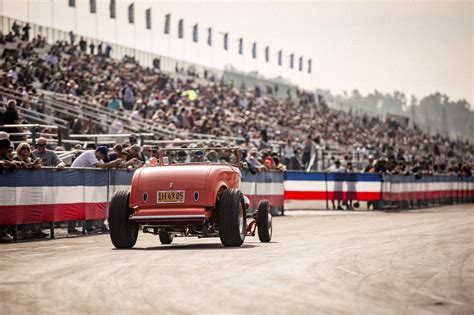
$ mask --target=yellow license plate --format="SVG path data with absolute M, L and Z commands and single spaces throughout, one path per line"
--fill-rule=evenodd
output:
M 158 191 L 157 194 L 157 203 L 184 203 L 185 199 L 185 192 L 182 190 L 178 190 L 174 191 Z

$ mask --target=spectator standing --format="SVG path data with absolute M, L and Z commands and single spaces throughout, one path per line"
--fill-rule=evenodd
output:
M 349 210 L 354 210 L 353 205 L 353 199 L 355 195 L 356 188 L 355 183 L 354 181 L 348 180 L 347 183 L 348 190 L 347 195 L 347 202 L 346 209 Z M 354 171 L 352 162 L 348 161 L 346 165 L 346 172 L 349 173 L 354 173 Z
M 87 49 L 87 43 L 84 39 L 82 36 L 79 42 L 79 47 L 81 51 L 82 52 L 86 53 Z
M 342 166 L 341 167 L 341 162 L 338 160 L 336 160 L 333 165 L 331 165 L 328 169 L 329 172 L 334 173 L 345 173 L 346 169 Z M 342 182 L 340 181 L 335 181 L 335 186 L 334 191 L 335 195 L 342 194 Z M 342 199 L 341 201 L 341 196 L 334 196 L 337 197 L 337 210 L 343 210 L 343 209 L 341 205 Z M 334 199 L 335 199 L 333 196 L 332 203 L 333 209 L 336 209 Z
M 131 110 L 133 109 L 134 101 L 134 93 L 130 85 L 126 85 L 128 86 L 123 90 L 123 104 L 125 109 L 127 110 Z
M 16 163 L 10 160 L 8 156 L 8 151 L 11 147 L 11 143 L 6 132 L 1 132 L 0 135 L 0 169 L 4 167 L 8 167 L 14 169 L 18 167 Z M 0 225 L 0 242 L 10 242 L 14 239 L 9 235 L 8 230 L 6 226 Z
M 74 45 L 76 37 L 76 36 L 72 30 L 68 33 L 70 40 L 70 44 L 73 45 Z
M 105 48 L 105 52 L 104 53 L 105 57 L 110 58 L 111 53 L 112 49 L 113 48 L 109 45 L 108 44 Z
M 290 138 L 288 138 L 284 148 L 284 159 L 283 163 L 285 164 L 287 168 L 289 168 L 291 157 L 292 157 L 294 153 L 294 149 L 291 142 Z
M 16 22 L 15 20 L 12 26 L 12 30 L 15 36 L 15 37 L 19 37 L 20 35 L 20 27 Z
M 313 148 L 313 144 L 312 140 L 310 136 L 309 136 L 305 139 L 304 143 L 302 159 L 302 163 L 305 170 L 308 166 L 311 159 L 311 153 Z
M 37 139 L 36 149 L 32 152 L 34 157 L 39 158 L 41 161 L 43 166 L 54 166 L 60 169 L 62 169 L 65 167 L 65 163 L 61 160 L 58 157 L 55 151 L 49 150 L 47 147 L 47 139 L 43 137 L 41 137 Z
M 102 41 L 97 47 L 97 54 L 98 56 L 102 56 L 103 51 L 102 50 L 103 46 Z
M 115 94 L 110 99 L 107 106 L 109 110 L 109 111 L 114 112 L 122 108 L 122 102 L 118 96 L 119 95 Z
M 301 148 L 297 148 L 295 149 L 294 149 L 292 157 L 291 156 L 290 161 L 288 167 L 289 170 L 296 170 L 300 171 L 304 169 L 303 168 L 301 162 L 301 152 L 302 152 Z
M 29 24 L 30 23 L 26 23 L 26 24 L 23 28 L 23 35 L 22 39 L 26 41 L 30 40 L 29 39 L 29 33 L 31 28 Z
M 5 125 L 14 124 L 18 124 L 19 122 L 19 116 L 18 112 L 16 108 L 17 103 L 15 100 L 11 99 L 7 101 L 7 108 L 4 114 L 3 120 Z M 9 133 L 19 133 L 21 129 L 14 127 L 8 127 L 10 128 L 5 128 L 5 131 Z M 16 135 L 11 136 L 11 141 L 18 141 L 22 140 L 22 136 Z

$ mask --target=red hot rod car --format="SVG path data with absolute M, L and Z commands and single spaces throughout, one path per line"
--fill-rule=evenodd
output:
M 241 177 L 239 167 L 239 148 L 180 149 L 161 149 L 158 166 L 152 167 L 144 167 L 134 173 L 130 190 L 120 190 L 113 195 L 109 209 L 109 219 L 110 235 L 113 245 L 117 248 L 132 248 L 136 243 L 140 225 L 143 232 L 158 235 L 162 244 L 170 244 L 175 236 L 219 237 L 224 246 L 242 246 L 246 235 L 254 236 L 258 227 L 258 235 L 261 242 L 270 242 L 272 235 L 272 219 L 269 202 L 263 199 L 259 204 L 257 211 L 251 214 L 252 220 L 247 224 L 247 210 L 250 202 L 241 191 Z

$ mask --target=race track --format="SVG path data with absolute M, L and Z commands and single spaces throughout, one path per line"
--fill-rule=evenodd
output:
M 0 309 L 2 314 L 49 313 L 163 313 L 182 314 L 233 313 L 274 314 L 357 313 L 419 314 L 424 313 L 474 313 L 474 210 L 472 205 L 453 206 L 402 212 L 344 211 L 288 211 L 287 216 L 275 218 L 273 243 L 260 244 L 257 237 L 247 238 L 243 248 L 224 248 L 218 239 L 179 238 L 171 245 L 161 246 L 157 237 L 140 233 L 136 248 L 132 250 L 114 250 L 108 235 L 102 235 L 0 245 Z

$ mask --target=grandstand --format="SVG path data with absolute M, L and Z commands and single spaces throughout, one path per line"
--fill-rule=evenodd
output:
M 37 125 L 28 130 L 20 130 L 16 136 L 33 136 L 48 135 L 60 144 L 69 148 L 81 139 L 97 142 L 102 136 L 79 137 L 73 133 L 74 128 L 89 134 L 130 133 L 148 134 L 148 143 L 161 140 L 218 139 L 241 145 L 246 137 L 262 149 L 271 144 L 279 153 L 283 153 L 283 145 L 289 137 L 294 147 L 301 146 L 301 141 L 308 136 L 313 140 L 311 164 L 305 163 L 307 169 L 324 169 L 336 159 L 353 160 L 361 170 L 363 162 L 370 154 L 410 165 L 428 164 L 429 171 L 462 169 L 460 164 L 472 162 L 473 148 L 469 143 L 449 140 L 440 136 L 430 136 L 389 119 L 385 121 L 368 116 L 358 117 L 328 107 L 322 98 L 316 99 L 312 93 L 296 90 L 294 97 L 290 91 L 283 99 L 277 91 L 284 91 L 284 87 L 275 85 L 275 81 L 252 80 L 242 75 L 227 75 L 204 68 L 208 75 L 198 75 L 196 71 L 170 71 L 148 67 L 151 56 L 146 56 L 135 50 L 126 50 L 110 43 L 103 44 L 113 46 L 111 57 L 89 53 L 67 42 L 65 32 L 56 32 L 33 25 L 29 42 L 10 32 L 10 41 L 6 27 L 16 23 L 21 28 L 25 23 L 4 17 L 1 24 L 4 28 L 2 44 L 2 71 L 0 93 L 4 107 L 8 99 L 15 99 L 22 105 L 17 107 L 23 122 Z M 125 105 L 124 93 L 127 88 L 133 92 L 133 103 Z M 111 109 L 109 105 L 114 98 L 123 105 L 119 110 Z M 42 37 L 40 33 L 46 33 L 50 37 Z M 196 94 L 192 99 L 187 92 Z M 197 69 L 198 65 L 188 65 Z

